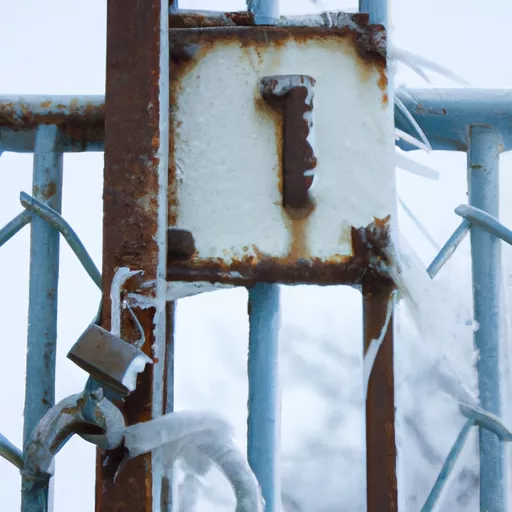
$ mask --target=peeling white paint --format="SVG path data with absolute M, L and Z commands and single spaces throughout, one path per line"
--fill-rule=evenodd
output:
M 240 47 L 239 43 L 222 43 L 199 59 L 196 66 L 183 77 L 177 97 L 177 108 L 172 120 L 176 136 L 176 164 L 183 174 L 176 185 L 178 198 L 177 227 L 192 231 L 196 245 L 198 262 L 202 258 L 219 258 L 228 264 L 233 260 L 260 253 L 274 257 L 287 257 L 292 241 L 291 222 L 281 207 L 280 173 L 275 121 L 269 113 L 259 108 L 254 98 L 260 98 L 259 84 L 262 77 L 280 74 L 303 74 L 315 78 L 315 118 L 317 166 L 315 170 L 315 187 L 309 191 L 317 206 L 304 226 L 309 256 L 324 260 L 352 254 L 350 230 L 352 226 L 366 226 L 376 218 L 395 217 L 396 206 L 394 161 L 395 157 L 392 106 L 383 103 L 383 93 L 378 84 L 379 71 L 364 68 L 350 43 L 338 37 L 327 37 L 304 43 L 288 42 L 282 46 L 253 49 Z

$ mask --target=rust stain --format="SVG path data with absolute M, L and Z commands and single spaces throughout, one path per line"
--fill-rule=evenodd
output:
M 215 16 L 207 16 L 197 13 L 174 13 L 169 16 L 169 27 L 173 29 L 194 28 L 203 28 L 223 26 L 250 26 L 254 25 L 254 19 L 251 13 L 244 11 L 239 12 L 230 12 Z
M 342 27 L 334 27 L 327 30 L 321 27 L 218 27 L 216 31 L 170 30 L 171 54 L 171 61 L 179 67 L 173 71 L 178 73 L 177 81 L 187 70 L 182 64 L 194 65 L 193 59 L 194 53 L 200 51 L 197 57 L 222 44 L 236 43 L 244 47 L 254 48 L 263 50 L 271 46 L 282 46 L 291 41 L 300 44 L 306 44 L 317 38 L 320 42 L 345 40 L 354 48 L 361 64 L 379 68 L 386 69 L 386 38 L 384 28 L 380 25 L 366 25 L 355 28 L 346 26 Z
M 59 103 L 53 104 L 51 100 L 44 100 L 37 103 L 0 103 L 0 126 L 8 126 L 13 128 L 28 127 L 34 127 L 39 124 L 54 124 L 58 125 L 69 124 L 87 127 L 94 124 L 103 124 L 105 117 L 104 104 L 95 104 L 91 102 L 80 104 L 78 98 L 72 98 L 67 105 Z
M 195 257 L 185 262 L 174 261 L 170 257 L 168 264 L 167 279 L 171 280 L 216 282 L 247 286 L 259 281 L 290 283 L 346 284 L 361 284 L 364 277 L 373 276 L 377 279 L 389 279 L 383 271 L 386 267 L 375 262 L 387 262 L 387 253 L 391 243 L 389 221 L 389 217 L 375 220 L 367 226 L 359 228 L 353 227 L 351 235 L 352 245 L 352 255 L 334 254 L 328 259 L 321 259 L 317 257 L 311 257 L 307 242 L 307 223 L 310 213 L 304 212 L 293 219 L 283 209 L 283 213 L 289 221 L 290 243 L 288 254 L 283 257 L 273 257 L 263 253 L 256 245 L 251 245 L 251 252 L 239 258 L 203 258 Z
M 395 410 L 393 362 L 394 358 L 393 318 L 391 318 L 387 331 L 374 363 L 369 383 L 366 402 L 367 488 L 367 511 L 372 512 L 397 512 L 396 448 L 395 439 Z M 389 299 L 395 286 L 392 281 L 369 274 L 363 279 L 363 297 L 364 347 L 366 351 L 373 339 L 378 337 L 386 320 Z
M 312 171 L 316 166 L 316 159 L 313 148 L 308 140 L 312 124 L 308 116 L 313 108 L 313 89 L 315 81 L 312 77 L 301 75 L 281 75 L 262 78 L 260 94 L 268 104 L 280 113 L 280 118 L 277 122 L 281 124 L 283 136 L 282 147 L 282 154 L 280 160 L 282 182 L 281 193 L 283 199 L 282 204 L 285 209 L 307 210 L 311 202 L 309 191 L 314 177 L 305 175 L 306 171 Z
M 104 110 L 105 158 L 103 201 L 104 208 L 103 253 L 103 298 L 102 327 L 110 329 L 110 284 L 117 268 L 124 267 L 143 270 L 145 281 L 155 280 L 158 252 L 155 236 L 157 227 L 158 187 L 159 97 L 160 1 L 116 0 L 108 1 L 107 22 L 106 103 Z M 128 462 L 120 471 L 115 484 L 113 477 L 123 453 L 121 448 L 116 454 L 98 451 L 97 459 L 96 512 L 131 510 L 139 512 L 153 511 L 151 456 L 143 456 Z M 139 375 L 136 390 L 128 396 L 124 404 L 119 404 L 129 425 L 151 419 L 153 365 L 148 365 L 145 372 Z M 154 308 L 134 311 L 145 333 L 146 341 L 143 349 L 150 358 L 154 341 Z M 121 327 L 123 340 L 134 341 L 140 337 L 128 314 L 123 312 Z M 85 110 L 90 113 L 89 105 Z

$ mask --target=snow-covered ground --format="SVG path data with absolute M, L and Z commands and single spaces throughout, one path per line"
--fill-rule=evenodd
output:
M 290 501 L 289 509 L 309 512 L 364 511 L 365 480 L 362 375 L 361 297 L 358 291 L 350 288 L 284 288 L 282 296 L 283 488 Z M 464 242 L 433 283 L 422 272 L 437 252 L 399 208 L 402 260 L 414 287 L 419 314 L 411 314 L 411 303 L 400 302 L 396 349 L 396 368 L 400 491 L 408 503 L 400 510 L 419 511 L 463 422 L 455 399 L 476 396 L 468 241 Z M 104 84 L 105 0 L 86 2 L 17 0 L 3 3 L 0 30 L 1 62 L 0 91 L 4 93 L 103 94 Z M 233 423 L 240 443 L 245 444 L 246 398 L 247 315 L 245 290 L 231 290 L 185 299 L 179 304 L 176 355 L 176 408 L 215 409 Z M 505 87 L 512 84 L 512 68 L 502 65 L 508 44 L 508 21 L 512 15 L 512 5 L 506 1 L 470 2 L 466 0 L 392 1 L 393 43 L 448 66 L 478 86 Z M 28 276 L 28 227 L 0 250 L 0 263 L 4 269 L 3 332 L 4 367 L 0 375 L 0 431 L 17 444 L 21 445 Z M 398 193 L 426 226 L 438 244 L 442 245 L 460 222 L 452 209 L 466 201 L 465 155 L 460 153 L 413 154 L 413 158 L 440 171 L 440 181 L 431 181 L 397 170 Z M 99 294 L 63 242 L 60 292 L 57 399 L 75 392 L 82 387 L 86 376 L 64 356 L 96 312 Z M 63 212 L 97 262 L 101 263 L 101 205 L 102 155 L 66 155 Z M 94 449 L 80 439 L 72 439 L 56 459 L 55 510 L 93 511 Z M 444 511 L 478 511 L 478 461 L 476 436 L 473 432 L 440 508 Z M 0 158 L 1 188 L 0 226 L 20 211 L 19 190 L 31 190 L 31 156 L 6 154 Z M 19 510 L 19 476 L 10 465 L 0 459 L 0 503 L 3 511 Z M 232 510 L 230 492 L 219 474 L 208 476 L 210 505 L 200 505 L 201 512 Z M 502 222 L 512 226 L 512 207 L 510 201 L 512 157 L 502 155 Z M 280 0 L 285 12 L 303 12 L 314 9 L 306 0 Z M 399 66 L 396 81 L 411 86 L 424 86 L 420 78 Z M 356 2 L 320 2 L 321 9 L 355 8 Z M 243 8 L 244 1 L 218 1 L 215 9 Z M 510 249 L 504 248 L 505 282 L 510 285 Z M 195 0 L 180 5 L 213 8 L 213 0 Z M 448 79 L 433 76 L 434 86 L 454 86 Z M 479 32 L 478 40 L 467 35 Z

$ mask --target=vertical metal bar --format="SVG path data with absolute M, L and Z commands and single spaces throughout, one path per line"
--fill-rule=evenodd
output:
M 359 0 L 359 12 L 364 13 L 368 13 L 370 16 L 370 23 L 375 24 L 381 24 L 387 27 L 388 15 L 388 0 Z
M 55 403 L 55 371 L 57 328 L 57 303 L 59 260 L 59 232 L 42 219 L 34 215 L 31 225 L 29 301 L 24 425 L 23 438 L 25 445 L 34 429 L 40 420 Z M 61 209 L 63 154 L 55 151 L 58 137 L 58 130 L 56 126 L 42 125 L 36 130 L 33 179 L 33 196 L 59 213 Z M 50 510 L 49 485 L 30 489 L 29 482 L 24 479 L 22 485 L 22 512 L 38 512 Z
M 248 10 L 253 14 L 255 23 L 257 25 L 274 25 L 278 22 L 280 15 L 279 4 L 279 0 L 248 0 L 247 3 Z
M 501 277 L 501 242 L 493 235 L 477 225 L 472 225 L 470 230 L 472 262 L 474 318 L 478 327 L 474 333 L 474 341 L 479 354 L 477 365 L 479 384 L 480 403 L 483 409 L 499 417 L 501 412 L 500 371 L 500 325 L 502 310 L 500 290 Z M 469 204 L 489 213 L 495 217 L 499 216 L 499 152 L 500 138 L 498 132 L 487 126 L 471 126 L 469 130 L 468 175 Z M 506 511 L 505 495 L 506 472 L 505 463 L 505 447 L 495 434 L 484 429 L 480 429 L 480 509 L 490 512 Z
M 280 464 L 280 414 L 281 410 L 279 380 L 279 338 L 280 302 L 279 285 L 260 283 L 249 289 L 248 307 L 250 322 L 248 372 L 249 395 L 248 402 L 248 457 L 249 463 L 259 481 L 266 504 L 265 512 L 279 512 L 281 507 Z
M 165 401 L 163 414 L 167 414 L 174 411 L 174 365 L 175 343 L 175 332 L 174 327 L 175 323 L 177 302 L 168 302 L 166 305 L 166 336 L 165 359 L 164 394 Z M 175 505 L 174 497 L 176 490 L 176 482 L 174 478 L 174 466 L 162 477 L 161 501 L 160 512 L 172 512 Z
M 159 416 L 165 409 L 165 349 L 166 339 L 165 288 L 167 217 L 167 205 L 169 94 L 168 16 L 169 0 L 109 0 L 107 14 L 106 91 L 105 114 L 105 150 L 103 240 L 103 299 L 102 326 L 109 330 L 111 312 L 110 287 L 117 268 L 124 267 L 144 272 L 141 278 L 155 286 L 139 288 L 140 283 L 126 283 L 127 290 L 145 294 L 150 307 L 133 309 L 145 333 L 146 342 L 142 349 L 154 360 L 139 378 L 136 390 L 128 396 L 122 407 L 127 423 L 131 425 Z M 96 512 L 127 510 L 141 512 L 158 512 L 166 498 L 166 483 L 160 450 L 125 463 L 113 481 L 120 460 L 99 450 L 97 458 Z M 128 341 L 134 341 L 140 337 L 128 316 L 123 314 L 121 326 L 122 336 Z
M 366 438 L 367 512 L 397 512 L 396 446 L 395 441 L 394 366 L 394 314 L 392 314 L 383 340 L 374 362 L 369 381 L 366 402 Z M 363 315 L 364 349 L 365 354 L 373 339 L 378 339 L 385 324 L 390 297 L 395 287 L 391 281 L 379 281 L 369 277 L 363 284 Z
M 266 512 L 279 512 L 281 508 L 280 449 L 281 410 L 279 380 L 279 343 L 280 297 L 279 286 L 275 284 L 259 283 L 248 290 L 249 294 L 248 308 L 250 327 L 248 365 L 248 412 L 247 451 L 249 463 L 261 486 L 264 499 Z M 254 16 L 256 25 L 273 25 L 279 18 L 279 0 L 247 0 L 248 9 Z

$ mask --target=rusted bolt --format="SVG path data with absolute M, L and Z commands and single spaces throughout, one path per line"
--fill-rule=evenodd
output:
M 313 172 L 316 165 L 316 157 L 314 153 L 313 134 L 313 89 L 315 81 L 312 77 L 304 75 L 278 75 L 264 77 L 260 84 L 260 90 L 263 98 L 274 108 L 281 110 L 283 114 L 283 160 L 282 165 L 283 171 L 283 206 L 287 208 L 300 209 L 306 208 L 310 205 L 309 190 L 313 182 Z
M 168 258 L 177 261 L 185 261 L 190 259 L 196 251 L 195 242 L 193 235 L 190 231 L 176 228 L 169 228 L 168 233 Z

